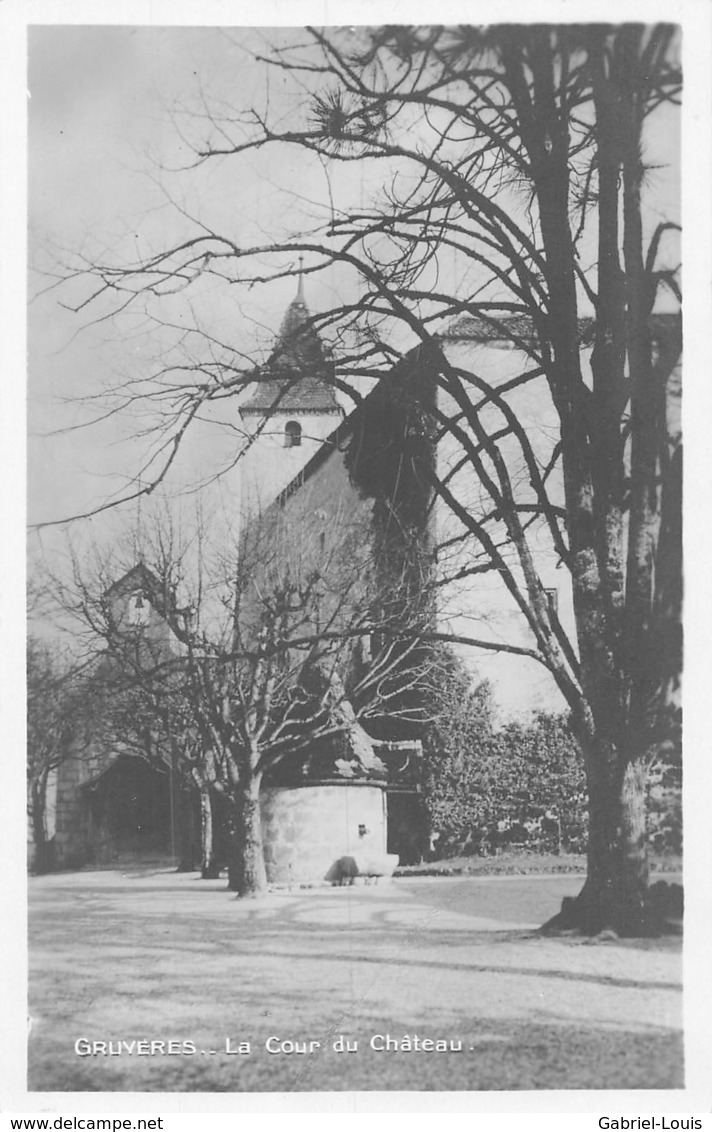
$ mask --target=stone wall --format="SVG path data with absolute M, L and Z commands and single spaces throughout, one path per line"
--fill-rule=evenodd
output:
M 335 881 L 355 863 L 361 872 L 375 871 L 370 866 L 386 864 L 386 811 L 384 790 L 378 785 L 350 783 L 342 785 L 321 785 L 290 788 L 274 787 L 264 791 L 262 802 L 263 833 L 268 879 L 271 884 Z
M 68 759 L 58 767 L 56 793 L 55 840 L 55 861 L 58 868 L 71 868 L 80 867 L 92 859 L 87 826 L 87 816 L 81 789 L 81 785 L 90 775 L 88 762 L 78 757 Z

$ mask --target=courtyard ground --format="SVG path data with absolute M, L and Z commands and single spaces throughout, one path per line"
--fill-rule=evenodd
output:
M 30 879 L 30 1091 L 106 1091 L 191 1092 L 393 1090 L 643 1089 L 683 1087 L 680 939 L 591 942 L 577 937 L 543 938 L 535 931 L 582 882 L 579 876 L 401 877 L 388 884 L 281 892 L 253 901 L 237 901 L 222 881 L 205 883 L 192 874 L 85 872 Z M 404 1036 L 443 1041 L 449 1049 L 404 1049 Z M 313 1043 L 310 1053 L 290 1052 L 290 1043 Z M 333 1049 L 338 1040 L 358 1046 L 353 1053 Z

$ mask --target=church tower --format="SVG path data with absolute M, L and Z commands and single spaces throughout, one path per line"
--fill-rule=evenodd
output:
M 279 494 L 298 474 L 338 425 L 344 414 L 336 399 L 332 380 L 334 369 L 310 320 L 310 314 L 305 301 L 303 272 L 300 268 L 297 294 L 285 313 L 275 347 L 268 361 L 256 374 L 256 388 L 240 410 L 244 428 L 252 438 L 241 462 L 242 516 L 254 515 L 269 506 Z

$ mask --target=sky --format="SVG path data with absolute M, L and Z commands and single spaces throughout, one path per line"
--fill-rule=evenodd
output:
M 51 272 L 55 256 L 64 261 L 76 248 L 100 255 L 141 256 L 195 228 L 166 201 L 166 185 L 182 208 L 208 218 L 233 238 L 263 240 L 277 229 L 288 208 L 294 216 L 294 205 L 271 181 L 268 161 L 241 162 L 239 175 L 224 162 L 186 176 L 164 171 L 185 163 L 189 153 L 175 131 L 174 107 L 198 106 L 206 81 L 225 98 L 236 85 L 243 101 L 259 105 L 264 96 L 264 69 L 251 61 L 247 51 L 262 49 L 262 36 L 254 30 L 242 35 L 209 28 L 167 29 L 84 27 L 42 27 L 29 30 L 29 208 L 31 263 Z M 137 420 L 113 420 L 63 435 L 46 435 L 48 431 L 85 421 L 92 412 L 68 399 L 94 395 L 105 384 L 155 365 L 167 335 L 146 330 L 143 319 L 91 326 L 91 319 L 64 310 L 58 301 L 72 301 L 70 292 L 45 291 L 46 277 L 38 271 L 32 275 L 29 330 L 29 521 L 40 522 L 83 511 L 123 483 L 127 467 L 136 468 L 140 449 L 129 441 Z M 234 294 L 221 287 L 204 288 L 201 298 L 228 345 L 259 358 L 267 349 L 296 288 L 290 279 L 266 293 Z M 190 479 L 208 444 L 198 435 L 185 454 L 185 479 Z M 285 168 L 283 156 L 279 173 L 291 184 L 308 182 L 314 172 Z M 310 299 L 316 308 L 324 302 L 324 285 L 311 287 Z M 176 301 L 169 309 L 178 318 L 186 318 L 186 308 Z M 179 129 L 194 129 L 194 123 L 178 119 Z M 219 442 L 212 433 L 209 448 Z

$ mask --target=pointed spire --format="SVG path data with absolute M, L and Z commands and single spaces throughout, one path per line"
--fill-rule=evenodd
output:
M 300 254 L 299 259 L 298 288 L 296 296 L 287 309 L 281 325 L 278 340 L 278 349 L 282 350 L 290 344 L 301 331 L 309 319 L 309 311 L 306 302 L 304 284 L 304 257 Z M 318 341 L 314 332 L 307 331 L 308 336 Z
M 295 302 L 300 304 L 306 306 L 304 290 L 304 274 L 303 269 L 304 259 L 303 255 L 299 255 L 299 277 L 297 293 Z
M 258 387 L 240 409 L 245 413 L 262 412 L 278 405 L 278 412 L 313 412 L 342 414 L 329 379 L 334 368 L 325 355 L 318 333 L 311 323 L 311 317 L 306 302 L 304 284 L 304 257 L 300 254 L 297 293 L 284 315 L 274 350 L 265 366 L 261 368 L 258 379 Z M 283 388 L 284 379 L 289 379 L 289 388 L 285 395 Z

